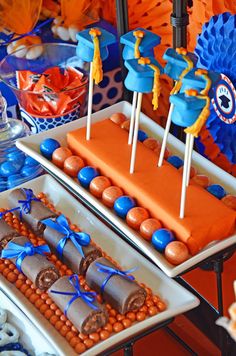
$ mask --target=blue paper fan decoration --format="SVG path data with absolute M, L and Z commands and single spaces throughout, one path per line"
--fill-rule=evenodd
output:
M 203 25 L 202 32 L 199 36 L 195 50 L 198 57 L 197 67 L 203 68 L 224 74 L 214 91 L 214 97 L 210 116 L 207 121 L 205 130 L 208 130 L 208 134 L 212 136 L 214 143 L 219 147 L 220 151 L 228 160 L 232 168 L 236 163 L 236 93 L 235 89 L 236 85 L 236 16 L 226 12 L 212 17 L 209 22 Z M 197 142 L 198 149 L 202 154 L 207 156 L 205 152 L 207 143 L 212 141 L 202 140 L 203 135 L 202 134 Z M 209 159 L 213 158 L 208 156 Z

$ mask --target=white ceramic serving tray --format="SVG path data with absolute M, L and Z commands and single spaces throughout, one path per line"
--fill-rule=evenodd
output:
M 5 278 L 0 275 L 0 308 L 1 308 L 7 311 L 7 322 L 12 324 L 19 332 L 20 336 L 19 341 L 30 354 L 36 356 L 42 353 L 49 353 L 54 355 L 56 354 L 56 350 L 52 345 L 40 332 L 37 328 L 23 311 L 24 309 L 21 308 L 20 301 L 18 304 L 18 296 L 14 294 L 15 286 L 13 289 L 11 284 L 7 282 Z
M 100 343 L 84 353 L 84 355 L 94 356 L 109 348 L 138 333 L 170 318 L 183 313 L 199 305 L 198 299 L 173 280 L 169 278 L 153 264 L 143 257 L 135 250 L 113 232 L 67 192 L 55 179 L 48 175 L 44 175 L 30 182 L 23 184 L 22 187 L 31 188 L 36 194 L 42 191 L 46 193 L 57 209 L 69 217 L 72 222 L 79 225 L 81 229 L 89 233 L 94 241 L 109 255 L 121 265 L 124 270 L 136 266 L 140 267 L 134 274 L 137 280 L 146 284 L 167 303 L 167 310 L 155 316 L 149 318 L 130 327 Z M 75 354 L 67 342 L 26 298 L 12 285 L 7 292 L 14 301 L 23 311 L 53 346 L 56 350 L 58 355 L 64 355 L 72 356 Z M 0 207 L 7 207 L 7 198 L 9 191 L 0 193 Z
M 50 137 L 57 139 L 62 145 L 66 145 L 66 133 L 86 125 L 86 118 L 82 118 L 76 121 L 34 136 L 30 136 L 17 141 L 17 147 L 41 163 L 49 171 L 74 192 L 82 197 L 93 206 L 125 235 L 127 239 L 131 241 L 170 277 L 174 277 L 183 273 L 208 257 L 222 250 L 236 242 L 236 234 L 228 238 L 206 248 L 196 255 L 178 266 L 173 266 L 165 259 L 164 255 L 156 251 L 152 245 L 126 224 L 126 222 L 117 216 L 114 211 L 106 207 L 101 201 L 96 198 L 76 181 L 71 178 L 60 169 L 56 167 L 53 163 L 42 156 L 39 149 L 40 144 L 43 139 Z M 194 151 L 193 156 L 192 163 L 199 173 L 205 174 L 211 178 L 212 182 L 222 184 L 229 193 L 236 194 L 236 179 Z M 131 105 L 127 102 L 123 101 L 92 115 L 92 122 L 100 121 L 114 113 L 118 112 L 122 112 L 130 118 L 131 110 Z M 153 137 L 162 140 L 164 129 L 157 124 L 145 115 L 141 113 L 140 120 L 140 127 L 148 133 L 149 137 Z M 170 134 L 168 138 L 168 145 L 172 153 L 184 158 L 184 153 L 185 145 L 180 141 Z

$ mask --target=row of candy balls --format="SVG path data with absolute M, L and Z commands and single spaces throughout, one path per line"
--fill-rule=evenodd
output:
M 128 225 L 132 228 L 140 232 L 141 236 L 145 239 L 151 242 L 155 249 L 162 253 L 164 252 L 166 257 L 169 262 L 175 265 L 179 264 L 189 258 L 189 253 L 185 244 L 179 241 L 175 241 L 174 235 L 170 230 L 163 228 L 161 222 L 154 218 L 150 218 L 147 208 L 137 207 L 135 201 L 132 197 L 124 195 L 123 190 L 117 186 L 113 186 L 109 178 L 100 175 L 98 170 L 95 168 L 90 166 L 86 166 L 83 160 L 77 156 L 73 156 L 71 151 L 66 147 L 60 147 L 60 144 L 55 140 L 50 138 L 43 141 L 40 147 L 41 153 L 59 167 L 64 169 L 66 173 L 73 177 L 77 177 L 79 182 L 84 188 L 89 189 L 94 196 L 102 200 L 103 203 L 110 208 L 113 208 L 115 212 L 120 218 L 125 219 Z

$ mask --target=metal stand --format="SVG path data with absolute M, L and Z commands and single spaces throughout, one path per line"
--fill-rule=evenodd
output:
M 124 34 L 128 32 L 129 31 L 128 16 L 128 9 L 127 0 L 116 0 L 116 7 L 117 25 L 118 39 Z M 119 50 L 120 56 L 120 62 L 122 78 L 123 83 L 127 74 L 127 70 L 124 65 L 124 62 L 122 56 L 122 51 L 123 49 L 121 44 L 119 40 L 119 46 L 120 52 Z M 124 86 L 123 91 L 123 99 L 129 101 L 131 101 L 131 92 L 129 92 Z
M 173 2 L 173 12 L 171 16 L 171 22 L 173 29 L 173 36 L 172 40 L 173 44 L 173 48 L 179 47 L 183 47 L 186 48 L 187 46 L 187 26 L 189 22 L 189 17 L 187 11 L 187 7 L 188 1 L 186 0 L 176 0 L 174 1 Z
M 193 311 L 186 312 L 186 316 L 209 338 L 221 351 L 222 356 L 230 356 L 236 353 L 236 345 L 234 341 L 230 338 L 228 334 L 223 328 L 216 325 L 215 323 L 218 318 L 224 314 L 223 299 L 223 294 L 222 279 L 223 267 L 224 263 L 227 259 L 231 258 L 236 250 L 236 243 L 217 254 L 203 261 L 199 265 L 193 266 L 195 267 L 190 270 L 200 267 L 204 269 L 215 271 L 215 275 L 217 284 L 217 309 L 212 305 L 200 294 L 181 277 L 177 277 L 176 280 L 184 287 L 194 294 L 199 298 L 201 302 L 199 306 Z

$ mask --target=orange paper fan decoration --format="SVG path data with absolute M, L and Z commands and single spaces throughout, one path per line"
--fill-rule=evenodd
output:
M 188 27 L 188 48 L 190 51 L 194 51 L 196 45 L 197 37 L 202 31 L 202 27 L 204 23 L 209 21 L 212 16 L 222 13 L 227 12 L 234 14 L 236 13 L 236 0 L 194 0 L 193 5 L 189 13 L 190 17 L 190 23 Z
M 89 0 L 91 1 L 85 0 L 61 0 L 61 15 L 65 25 L 68 27 L 72 25 L 76 25 L 79 28 L 85 28 L 86 26 L 99 20 L 99 16 L 100 2 L 95 0 Z
M 0 28 L 5 28 L 17 34 L 24 34 L 32 30 L 35 26 L 39 18 L 40 13 L 42 4 L 42 0 L 0 0 Z

